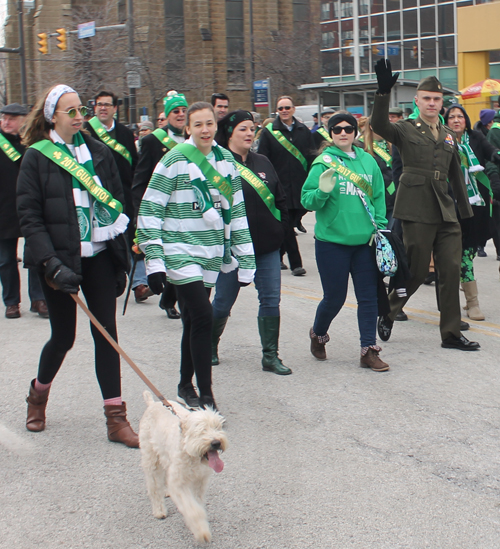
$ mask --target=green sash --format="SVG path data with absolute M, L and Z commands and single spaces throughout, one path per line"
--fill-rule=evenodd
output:
M 41 140 L 30 147 L 39 151 L 56 164 L 64 169 L 69 173 L 99 202 L 122 214 L 123 208 L 120 202 L 114 199 L 107 189 L 98 185 L 91 174 L 80 164 L 73 159 L 70 155 L 66 153 L 49 140 Z
M 312 164 L 320 163 L 328 167 L 333 169 L 347 180 L 353 183 L 371 199 L 373 199 L 373 189 L 369 183 L 362 177 L 345 166 L 344 166 L 335 160 L 327 153 L 325 154 L 321 154 Z
M 166 146 L 169 151 L 175 147 L 179 144 L 171 138 L 170 137 L 166 131 L 160 128 L 158 128 L 152 132 L 155 137 L 164 145 Z
M 318 133 L 326 140 L 331 143 L 333 142 L 333 141 L 326 130 L 322 127 L 320 127 L 319 129 L 318 127 L 317 133 Z
M 253 172 L 248 168 L 241 164 L 235 161 L 241 176 L 244 180 L 248 182 L 261 198 L 270 211 L 277 220 L 281 222 L 281 212 L 275 207 L 275 198 L 265 183 Z
M 95 115 L 89 122 L 90 126 L 94 129 L 100 139 L 109 147 L 113 150 L 120 154 L 132 165 L 132 158 L 128 150 L 121 144 L 111 137 L 99 120 Z
M 275 137 L 280 144 L 298 160 L 300 161 L 303 167 L 306 172 L 308 171 L 308 167 L 307 162 L 305 158 L 299 150 L 288 140 L 285 137 L 281 132 L 277 130 L 273 130 L 273 126 L 270 122 L 266 127 L 271 134 Z
M 392 158 L 390 154 L 381 147 L 374 141 L 373 144 L 373 148 L 374 152 L 380 156 L 386 163 L 388 167 L 392 167 Z
M 0 133 L 0 147 L 2 151 L 6 154 L 9 159 L 15 162 L 21 158 L 22 154 L 18 152 L 6 138 Z

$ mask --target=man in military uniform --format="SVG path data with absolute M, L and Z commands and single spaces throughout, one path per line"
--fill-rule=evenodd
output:
M 399 297 L 395 291 L 391 292 L 389 299 L 391 311 L 387 316 L 379 318 L 378 331 L 382 340 L 387 341 L 390 337 L 394 319 L 404 305 L 426 278 L 432 251 L 439 278 L 441 347 L 468 350 L 479 350 L 479 343 L 467 340 L 460 332 L 461 315 L 459 297 L 462 234 L 456 210 L 462 219 L 470 218 L 473 214 L 469 204 L 467 192 L 461 169 L 455 134 L 440 122 L 439 114 L 443 104 L 442 84 L 434 77 L 427 77 L 420 81 L 415 100 L 420 114 L 415 120 L 403 120 L 393 124 L 389 121 L 388 114 L 391 90 L 400 73 L 392 75 L 390 60 L 379 60 L 375 67 L 378 85 L 371 122 L 374 131 L 398 147 L 403 163 L 403 168 L 394 208 L 394 217 L 402 220 L 403 236 L 412 278 L 408 284 L 406 297 Z

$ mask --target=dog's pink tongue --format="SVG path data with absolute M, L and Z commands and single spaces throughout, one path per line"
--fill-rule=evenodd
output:
M 210 450 L 208 453 L 208 461 L 209 465 L 216 473 L 220 473 L 223 469 L 224 467 L 224 463 L 219 457 L 218 451 L 214 450 Z

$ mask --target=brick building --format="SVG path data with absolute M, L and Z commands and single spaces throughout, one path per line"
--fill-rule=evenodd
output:
M 294 95 L 301 100 L 296 86 L 319 79 L 320 22 L 320 0 L 142 0 L 134 3 L 134 56 L 140 59 L 141 88 L 137 90 L 138 115 L 145 106 L 152 117 L 161 106 L 161 100 L 168 89 L 173 88 L 186 93 L 189 101 L 208 100 L 213 92 L 223 92 L 229 94 L 232 107 L 252 108 L 252 77 L 256 80 L 271 77 L 272 98 L 285 93 Z M 127 17 L 127 0 L 69 0 L 65 3 L 55 0 L 37 0 L 34 9 L 24 13 L 29 103 L 33 103 L 42 90 L 59 81 L 75 86 L 84 100 L 90 99 L 97 89 L 110 89 L 125 99 L 128 93 L 126 82 L 128 47 L 127 30 L 99 32 L 94 37 L 80 40 L 74 35 L 70 35 L 68 51 L 62 52 L 57 49 L 55 36 L 49 38 L 49 54 L 43 55 L 38 51 L 37 36 L 41 32 L 54 33 L 59 27 L 74 31 L 79 23 L 95 20 L 97 26 L 126 23 Z M 10 55 L 8 61 L 8 102 L 20 101 L 19 57 Z M 8 0 L 8 17 L 5 24 L 6 47 L 18 47 L 16 0 Z

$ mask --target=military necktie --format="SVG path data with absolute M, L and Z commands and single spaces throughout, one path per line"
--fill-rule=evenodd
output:
M 439 132 L 437 128 L 437 124 L 430 124 L 429 126 L 432 134 L 436 140 L 437 140 L 439 136 Z

